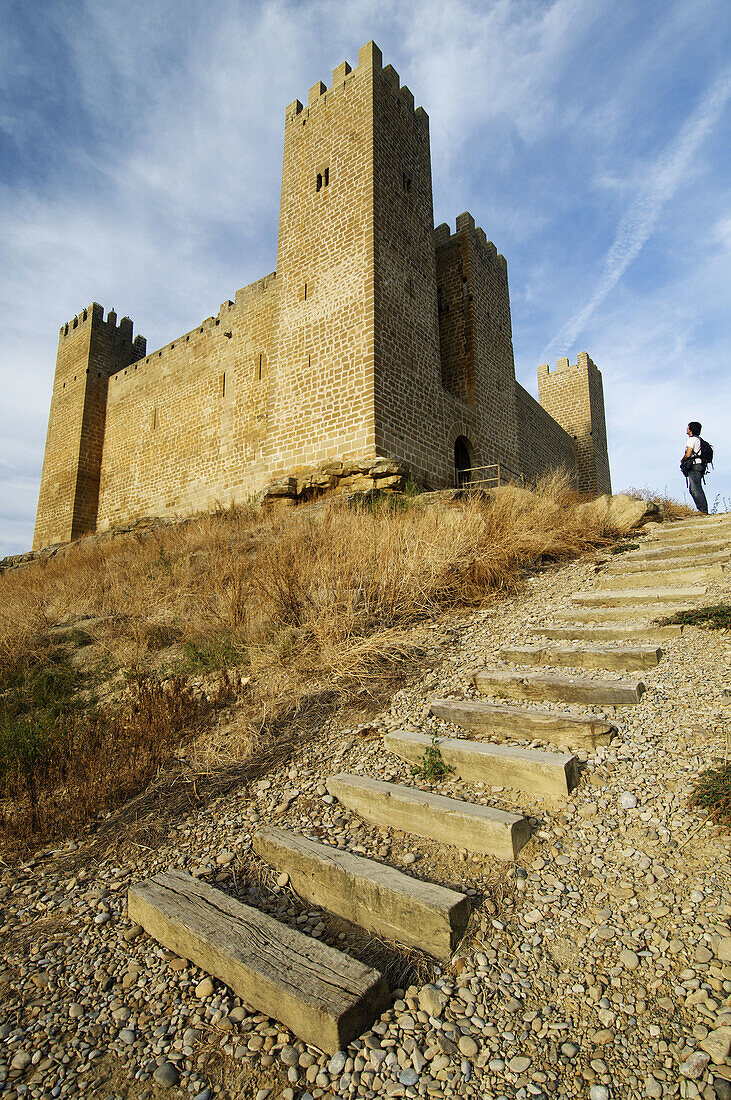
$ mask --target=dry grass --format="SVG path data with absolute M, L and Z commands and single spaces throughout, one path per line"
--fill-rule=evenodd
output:
M 195 765 L 208 771 L 223 759 L 256 754 L 260 734 L 313 705 L 330 707 L 383 684 L 414 652 L 413 626 L 448 609 L 470 607 L 518 590 L 525 572 L 547 561 L 569 560 L 613 535 L 576 512 L 581 500 L 558 475 L 537 485 L 534 491 L 506 487 L 489 500 L 476 496 L 440 510 L 405 501 L 348 506 L 338 501 L 281 513 L 235 510 L 200 516 L 183 523 L 81 542 L 64 553 L 0 577 L 0 757 L 3 729 L 12 744 L 20 723 L 38 740 L 38 721 L 44 727 L 38 755 L 48 772 L 42 792 L 32 792 L 33 761 L 5 768 L 6 838 L 22 816 L 29 841 L 70 828 L 147 783 L 181 741 L 200 731 L 203 716 L 196 706 L 156 719 L 156 708 L 138 704 L 139 720 L 130 718 L 131 699 L 118 711 L 125 683 L 135 682 L 142 701 L 160 688 L 155 679 L 172 675 L 207 677 L 226 666 L 246 675 L 247 722 L 243 736 L 211 751 L 212 738 L 198 744 Z M 28 687 L 50 664 L 73 673 L 50 706 L 40 704 Z M 94 780 L 95 798 L 79 797 Z M 100 701 L 92 703 L 89 688 L 96 683 Z
M 661 507 L 665 520 L 672 520 L 681 519 L 696 514 L 696 509 L 684 502 L 672 497 L 667 494 L 654 491 L 646 486 L 642 488 L 632 488 L 622 491 L 631 496 L 647 500 Z

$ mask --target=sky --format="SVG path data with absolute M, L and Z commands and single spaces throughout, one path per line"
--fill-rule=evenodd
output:
M 357 64 L 359 46 L 373 38 L 430 116 L 435 224 L 469 210 L 508 261 L 517 378 L 537 396 L 537 364 L 586 349 L 603 373 L 613 489 L 645 488 L 690 501 L 679 466 L 688 420 L 699 420 L 717 455 L 706 485 L 710 505 L 731 510 L 731 311 L 731 4 L 718 0 L 347 0 L 1 0 L 0 73 L 0 558 L 31 546 L 59 328 L 93 300 L 132 318 L 151 351 L 193 327 L 246 284 L 275 269 L 284 109 L 344 61 Z

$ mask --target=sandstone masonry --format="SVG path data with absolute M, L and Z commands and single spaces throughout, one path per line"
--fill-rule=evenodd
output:
M 148 356 L 144 338 L 133 339 L 133 323 L 94 303 L 61 329 L 34 540 L 35 549 L 150 515 L 174 516 L 241 501 L 261 491 L 270 481 L 334 460 L 394 459 L 430 487 L 450 487 L 470 476 L 463 469 L 501 463 L 502 476 L 533 475 L 558 466 L 574 471 L 579 489 L 591 493 L 610 492 L 601 374 L 585 352 L 573 369 L 562 359 L 555 373 L 539 367 L 540 405 L 516 383 L 506 262 L 468 212 L 458 216 L 454 234 L 445 223 L 434 230 L 428 117 L 391 65 L 383 67 L 380 49 L 371 41 L 360 50 L 357 68 L 339 64 L 328 89 L 321 81 L 311 87 L 306 108 L 297 99 L 286 109 L 277 271 L 242 289 L 212 317 Z

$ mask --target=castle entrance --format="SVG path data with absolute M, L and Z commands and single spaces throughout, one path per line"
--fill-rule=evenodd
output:
M 455 483 L 458 488 L 466 486 L 471 481 L 471 468 L 472 464 L 470 455 L 469 444 L 465 437 L 460 436 L 456 439 L 454 449 Z

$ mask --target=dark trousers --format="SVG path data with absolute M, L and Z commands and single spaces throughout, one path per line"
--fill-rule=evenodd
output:
M 708 514 L 708 507 L 707 500 L 702 485 L 702 469 L 699 467 L 688 474 L 688 482 L 690 494 L 699 512 Z

